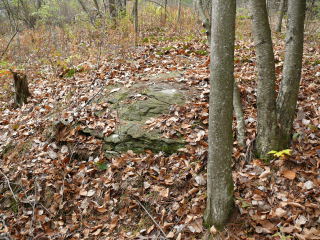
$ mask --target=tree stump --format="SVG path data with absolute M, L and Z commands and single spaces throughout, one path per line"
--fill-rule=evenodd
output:
M 19 107 L 23 105 L 23 103 L 27 103 L 27 98 L 32 96 L 31 95 L 31 94 L 28 87 L 27 77 L 24 73 L 18 72 L 16 72 L 12 70 L 10 70 L 13 75 L 15 92 L 14 102 L 15 106 Z

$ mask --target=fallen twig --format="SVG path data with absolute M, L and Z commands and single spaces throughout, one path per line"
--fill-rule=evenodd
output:
M 19 31 L 18 28 L 11 38 L 8 43 L 6 47 L 2 53 L 0 57 L 0 61 L 1 60 L 7 51 L 11 43 L 16 35 L 17 35 Z
M 13 189 L 11 188 L 11 184 L 9 178 L 5 175 L 1 169 L 0 168 L 0 173 L 3 175 L 6 180 L 6 182 L 11 192 L 16 203 L 18 203 L 19 202 L 15 194 L 14 193 Z
M 135 199 L 138 204 L 142 207 L 151 219 L 161 232 L 163 235 L 165 240 L 166 238 L 167 240 L 165 232 L 163 231 L 160 225 L 159 225 L 148 211 L 139 200 Z

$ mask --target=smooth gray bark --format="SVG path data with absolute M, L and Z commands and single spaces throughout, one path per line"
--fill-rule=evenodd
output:
M 257 155 L 263 158 L 267 157 L 267 153 L 272 150 L 278 150 L 277 125 L 276 111 L 275 80 L 275 68 L 273 48 L 270 27 L 266 7 L 266 2 L 259 0 L 250 0 L 250 7 L 253 19 L 252 23 L 254 40 L 256 49 L 257 67 L 258 74 L 257 91 L 257 130 L 256 147 Z
M 180 23 L 181 13 L 181 4 L 182 0 L 178 0 L 178 9 L 177 22 Z
M 239 145 L 239 146 L 244 147 L 245 143 L 245 127 L 244 116 L 240 94 L 237 85 L 237 83 L 235 83 L 233 94 L 234 99 L 233 100 L 233 105 L 237 123 L 237 138 Z M 211 25 L 212 11 L 208 10 L 207 11 L 209 14 L 209 19 L 207 16 L 204 9 L 210 7 L 212 10 L 212 3 L 208 0 L 196 0 L 197 6 L 203 25 L 203 26 L 206 30 L 207 37 L 210 44 L 211 40 Z
M 279 14 L 278 12 L 279 16 L 278 17 L 275 31 L 277 32 L 281 32 L 282 22 L 284 16 L 285 8 L 285 0 L 281 0 L 279 10 Z
M 244 115 L 242 107 L 241 97 L 240 94 L 239 89 L 236 82 L 234 83 L 233 98 L 233 106 L 236 119 L 237 127 L 237 140 L 240 147 L 244 147 L 245 145 L 245 126 Z
M 287 148 L 290 144 L 294 118 L 298 96 L 301 74 L 303 50 L 304 29 L 304 25 L 306 4 L 306 0 L 289 0 L 288 5 L 288 27 L 286 35 L 286 46 L 283 76 L 277 101 L 278 121 L 280 128 L 279 134 L 280 136 L 279 141 L 281 150 Z
M 167 18 L 167 3 L 168 5 L 167 0 L 164 0 L 164 26 L 166 24 Z
M 134 15 L 134 22 L 135 38 L 135 44 L 137 47 L 138 41 L 139 27 L 138 23 L 139 25 L 138 16 L 138 0 L 135 0 L 134 3 L 133 9 Z
M 213 0 L 212 4 L 215 9 L 212 14 L 212 23 L 211 58 L 211 77 L 210 82 L 211 84 L 209 106 L 209 144 L 207 174 L 207 205 L 204 217 L 205 223 L 208 227 L 213 225 L 220 231 L 227 221 L 233 209 L 233 195 L 232 164 L 232 146 L 233 142 L 232 131 L 233 105 L 234 74 L 234 52 L 235 30 L 236 0 Z
M 196 1 L 197 7 L 199 12 L 203 27 L 205 28 L 209 44 L 211 41 L 211 27 L 212 11 L 209 10 L 209 14 L 206 14 L 205 11 L 206 6 L 210 6 L 211 10 L 212 8 L 212 7 L 209 3 L 205 2 L 209 0 L 198 0 Z

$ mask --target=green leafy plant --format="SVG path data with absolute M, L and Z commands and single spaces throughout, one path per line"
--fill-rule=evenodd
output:
M 272 236 L 275 237 L 279 237 L 280 239 L 281 240 L 286 240 L 293 239 L 293 237 L 291 236 L 287 236 L 279 232 L 276 233 Z
M 292 149 L 291 151 L 291 149 L 284 149 L 286 150 L 277 151 L 273 151 L 275 150 L 268 152 L 268 154 L 272 154 L 274 157 L 281 158 L 287 156 L 291 156 Z
M 12 65 L 8 62 L 6 61 L 0 61 L 0 68 L 8 68 Z
M 94 163 L 98 170 L 103 171 L 107 169 L 108 169 L 108 164 L 105 162 L 99 162 L 101 161 L 97 162 Z

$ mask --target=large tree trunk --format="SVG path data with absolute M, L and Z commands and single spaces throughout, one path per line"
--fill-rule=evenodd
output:
M 215 9 L 212 14 L 212 22 L 211 61 L 211 84 L 209 106 L 209 143 L 207 177 L 207 205 L 204 218 L 207 226 L 214 225 L 217 229 L 221 230 L 228 219 L 233 209 L 233 195 L 232 164 L 232 146 L 233 142 L 232 131 L 233 105 L 234 74 L 234 52 L 235 30 L 236 0 L 213 0 L 212 4 Z
M 256 149 L 258 156 L 263 158 L 267 157 L 267 153 L 272 150 L 278 150 L 277 137 L 276 98 L 275 93 L 275 67 L 273 49 L 270 26 L 268 21 L 268 17 L 266 7 L 266 1 L 250 0 L 250 6 L 253 19 L 253 24 L 252 22 L 254 40 L 256 47 L 257 68 L 258 72 L 257 95 L 257 130 Z
M 238 88 L 237 84 L 236 82 L 234 86 L 233 97 L 233 105 L 236 118 L 237 122 L 237 138 L 239 146 L 244 147 L 245 143 L 245 129 L 244 116 L 242 106 L 241 97 Z M 210 44 L 211 40 L 211 28 L 212 10 L 213 7 L 211 2 L 208 0 L 196 0 L 197 7 L 200 14 L 200 18 L 201 18 L 203 26 L 206 30 L 206 32 L 209 44 Z M 207 10 L 207 13 L 204 11 L 209 7 L 211 10 Z M 208 19 L 207 15 L 208 13 L 209 17 Z
M 286 48 L 284 65 L 283 76 L 277 101 L 278 121 L 281 130 L 279 131 L 280 137 L 279 141 L 281 150 L 287 148 L 290 144 L 294 118 L 299 89 L 301 74 L 303 50 L 304 28 L 305 11 L 306 5 L 306 0 L 289 0 L 288 5 L 288 27 L 286 35 Z
M 28 84 L 26 75 L 22 73 L 15 72 L 11 70 L 10 70 L 13 75 L 15 92 L 14 102 L 17 107 L 21 106 L 25 103 L 27 103 L 27 98 L 32 96 L 31 95 L 31 94 L 28 87 Z
M 281 0 L 279 10 L 279 14 L 278 12 L 279 16 L 278 17 L 275 31 L 277 32 L 281 32 L 282 22 L 284 16 L 285 8 L 285 0 Z

